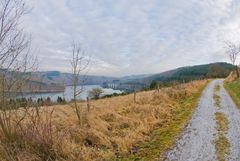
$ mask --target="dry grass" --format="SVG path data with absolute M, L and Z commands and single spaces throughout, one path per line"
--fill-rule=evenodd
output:
M 220 113 L 222 112 L 217 112 L 216 114 L 215 112 L 215 116 L 216 124 L 217 124 L 216 128 L 218 132 L 217 134 L 217 138 L 215 140 L 215 147 L 218 161 L 225 161 L 225 158 L 228 153 L 229 155 L 230 149 L 230 144 L 228 140 L 225 135 L 227 133 L 228 129 L 228 125 L 229 123 L 225 115 L 226 114 Z
M 216 107 L 220 108 L 221 106 L 221 98 L 218 94 L 218 93 L 220 90 L 220 85 L 218 84 L 217 83 L 214 87 L 214 96 L 213 94 L 214 103 L 215 107 Z
M 12 117 L 11 121 L 11 125 L 7 125 L 6 127 L 9 128 L 7 134 L 1 127 L 0 134 L 0 160 L 12 161 L 19 160 L 50 160 L 48 161 L 56 160 L 59 151 L 62 145 L 60 139 L 61 137 L 54 128 L 54 126 L 52 123 L 52 118 L 53 110 L 46 108 L 42 109 L 37 115 L 36 110 L 32 109 L 27 110 L 21 109 L 16 112 L 16 111 L 10 115 L 8 115 Z M 20 118 L 23 119 L 19 123 Z M 22 118 L 23 114 L 26 117 Z
M 225 115 L 226 114 L 220 113 L 222 112 L 218 112 L 214 114 L 216 115 L 215 116 L 217 127 L 216 127 L 219 133 L 221 133 L 225 134 L 227 132 L 228 128 L 228 121 Z
M 220 91 L 220 85 L 218 84 L 217 83 L 214 87 L 214 92 L 216 92 L 216 93 Z
M 229 83 L 233 82 L 238 79 L 237 76 L 237 75 L 236 71 L 232 71 L 229 75 L 225 80 L 225 81 Z
M 131 151 L 132 147 L 150 139 L 150 133 L 156 129 L 160 129 L 175 119 L 175 116 L 181 115 L 180 111 L 184 108 L 182 100 L 186 99 L 200 91 L 205 86 L 207 81 L 194 81 L 194 82 L 163 89 L 158 93 L 151 91 L 137 93 L 137 102 L 134 104 L 133 95 L 129 95 L 117 97 L 102 99 L 91 102 L 91 109 L 89 113 L 87 112 L 86 103 L 84 102 L 80 103 L 84 110 L 83 112 L 85 117 L 84 122 L 84 126 L 80 127 L 74 111 L 67 105 L 61 105 L 49 107 L 44 107 L 40 108 L 41 114 L 41 120 L 34 129 L 29 128 L 30 132 L 28 133 L 27 127 L 33 125 L 26 122 L 22 138 L 24 145 L 17 143 L 21 147 L 13 145 L 10 149 L 5 149 L 7 144 L 1 143 L 0 148 L 0 160 L 61 160 L 92 161 L 111 160 L 116 157 L 127 154 Z M 51 114 L 51 120 L 47 119 L 50 114 L 42 112 L 47 108 L 51 111 L 54 109 L 54 113 Z M 14 149 L 18 152 L 8 153 Z M 8 159 L 10 156 L 15 156 L 12 158 Z M 46 156 L 51 156 L 50 158 L 46 158 Z M 174 139 L 175 135 L 171 137 Z
M 221 107 L 221 98 L 218 94 L 214 93 L 213 97 L 214 101 L 214 105 L 219 108 Z

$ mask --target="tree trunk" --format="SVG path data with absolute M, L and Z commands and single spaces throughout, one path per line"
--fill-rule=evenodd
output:
M 80 125 L 82 126 L 82 123 L 81 112 L 78 106 L 77 101 L 77 77 L 78 76 L 74 75 L 74 100 L 73 98 L 74 104 L 74 108 L 75 108 L 78 119 Z

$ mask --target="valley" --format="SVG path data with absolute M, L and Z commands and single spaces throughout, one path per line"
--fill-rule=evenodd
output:
M 0 0 L 0 161 L 240 161 L 240 43 L 239 39 L 240 27 L 240 0 L 173 0 L 169 1 L 147 0 L 45 0 Z

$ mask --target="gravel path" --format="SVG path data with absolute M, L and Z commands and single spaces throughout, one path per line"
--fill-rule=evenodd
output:
M 206 88 L 203 92 L 197 107 L 193 115 L 183 133 L 181 137 L 177 141 L 175 147 L 167 152 L 165 161 L 213 161 L 217 160 L 216 158 L 214 140 L 217 133 L 216 128 L 216 123 L 214 114 L 217 112 L 223 112 L 226 116 L 229 122 L 229 129 L 226 135 L 230 143 L 231 147 L 229 156 L 226 157 L 226 160 L 233 161 L 240 161 L 240 112 L 224 88 L 222 79 L 218 79 L 211 82 Z M 214 102 L 213 98 L 214 92 L 214 87 L 216 84 L 220 84 L 220 90 L 218 94 L 221 98 L 221 108 L 214 107 Z
M 226 116 L 228 118 L 229 124 L 229 129 L 227 135 L 226 135 L 229 141 L 231 146 L 230 151 L 231 151 L 229 156 L 225 159 L 231 161 L 240 161 L 240 112 L 237 108 L 235 104 L 232 100 L 228 93 L 226 91 L 223 86 L 222 80 L 219 82 L 221 86 L 220 93 L 219 91 L 219 95 L 221 98 L 221 104 L 222 108 L 219 111 L 223 112 Z

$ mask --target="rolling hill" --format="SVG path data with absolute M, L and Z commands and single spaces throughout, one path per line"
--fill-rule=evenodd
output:
M 70 73 L 64 73 L 57 71 L 46 71 L 42 72 L 37 72 L 33 73 L 33 76 L 38 79 L 44 81 L 42 82 L 53 83 L 60 84 L 65 86 L 69 86 L 72 85 L 72 74 Z M 104 82 L 110 82 L 116 79 L 117 78 L 111 77 L 102 76 L 86 75 L 80 75 L 78 84 L 85 85 L 100 85 Z
M 236 68 L 231 64 L 226 63 L 222 62 L 218 62 L 220 63 L 215 63 L 200 65 L 183 67 L 172 70 L 157 74 L 155 74 L 147 78 L 148 82 L 159 81 L 165 83 L 167 83 L 173 81 L 178 81 L 182 82 L 185 81 L 185 82 L 193 80 L 208 78 L 222 78 L 227 77 L 230 73 L 230 72 L 234 70 Z
M 132 75 L 121 77 L 108 77 L 104 76 L 84 75 L 80 76 L 78 84 L 87 85 L 101 85 L 106 84 L 103 86 L 112 88 L 114 83 L 114 88 L 123 90 L 127 90 L 131 91 L 132 86 L 136 86 L 138 90 L 145 87 L 150 85 L 153 82 L 159 81 L 163 84 L 167 84 L 174 81 L 183 82 L 187 82 L 193 80 L 203 79 L 208 78 L 220 78 L 227 77 L 231 71 L 235 69 L 234 65 L 222 62 L 217 63 L 205 64 L 204 65 L 188 66 L 175 69 L 160 73 L 156 74 L 136 75 Z M 67 86 L 72 85 L 72 78 L 71 73 L 64 73 L 57 71 L 44 71 L 42 72 L 36 72 L 32 74 L 35 81 L 43 83 L 51 86 L 54 85 Z

